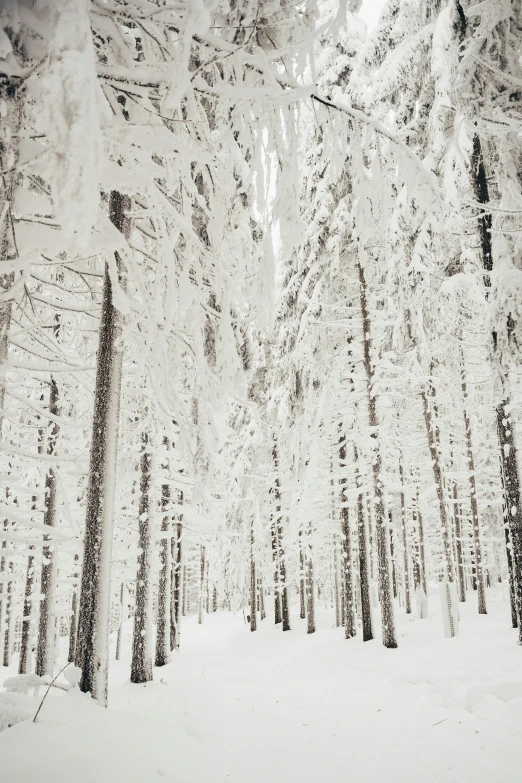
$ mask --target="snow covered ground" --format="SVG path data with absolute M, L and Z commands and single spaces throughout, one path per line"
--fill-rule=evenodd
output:
M 421 621 L 409 619 L 398 608 L 399 650 L 385 650 L 379 641 L 344 640 L 342 630 L 333 628 L 333 611 L 318 608 L 319 631 L 307 637 L 304 624 L 293 612 L 293 631 L 284 634 L 267 619 L 256 634 L 251 633 L 239 614 L 218 613 L 206 617 L 202 627 L 191 616 L 184 625 L 181 652 L 170 666 L 155 670 L 155 682 L 142 686 L 128 684 L 129 662 L 112 663 L 110 710 L 101 710 L 84 694 L 55 692 L 46 700 L 37 723 L 24 722 L 0 734 L 0 780 L 4 783 L 148 783 L 164 780 L 179 783 L 392 783 L 519 783 L 522 779 L 522 651 L 509 624 L 509 611 L 504 590 L 489 590 L 489 616 L 477 616 L 474 593 L 462 607 L 460 637 L 445 640 L 435 594 L 430 599 L 430 619 Z

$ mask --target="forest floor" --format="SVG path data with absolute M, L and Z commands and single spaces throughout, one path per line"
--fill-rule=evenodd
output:
M 399 649 L 386 651 L 378 639 L 364 644 L 358 639 L 345 641 L 342 630 L 333 628 L 333 611 L 318 607 L 318 631 L 310 636 L 294 611 L 292 632 L 284 633 L 267 618 L 257 633 L 251 633 L 242 616 L 219 612 L 208 616 L 200 627 L 194 617 L 185 618 L 181 651 L 170 665 L 154 671 L 155 682 L 140 686 L 128 683 L 129 665 L 124 661 L 112 664 L 110 710 L 102 710 L 79 692 L 55 693 L 44 704 L 37 723 L 23 722 L 0 734 L 0 780 L 4 783 L 151 783 L 163 780 L 178 783 L 345 783 L 519 783 L 522 779 L 522 649 L 517 645 L 504 590 L 489 590 L 489 616 L 478 617 L 474 592 L 462 606 L 459 637 L 444 639 L 437 594 L 430 596 L 430 618 L 413 621 L 398 607 Z M 129 650 L 131 628 L 127 631 L 126 646 Z

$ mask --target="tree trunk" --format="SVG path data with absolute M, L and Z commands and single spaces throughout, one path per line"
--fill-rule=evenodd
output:
M 458 489 L 455 481 L 453 490 L 454 506 L 455 534 L 456 538 L 457 568 L 457 572 L 459 588 L 459 597 L 461 602 L 465 602 L 466 598 L 463 549 L 462 530 L 461 515 L 462 511 L 458 499 Z
M 522 512 L 517 454 L 513 434 L 513 423 L 509 416 L 512 406 L 508 394 L 496 408 L 497 431 L 499 440 L 501 468 L 504 489 L 506 521 L 509 527 L 511 554 L 513 589 L 519 634 L 518 641 L 522 645 Z M 492 218 L 490 210 L 486 208 L 480 211 L 477 220 L 477 225 L 481 251 L 484 283 L 486 290 L 487 299 L 491 285 L 490 273 L 493 269 L 492 240 L 491 232 L 492 226 Z M 473 149 L 471 159 L 470 172 L 475 198 L 478 203 L 486 206 L 490 203 L 487 175 L 479 135 L 473 137 Z M 498 337 L 497 332 L 492 333 L 493 348 L 495 349 Z M 503 380 L 506 386 L 508 380 L 505 376 Z
M 110 613 L 110 580 L 114 503 L 123 353 L 122 336 L 122 315 L 114 306 L 109 267 L 106 263 L 97 363 L 95 395 L 87 501 L 76 657 L 75 664 L 82 669 L 80 689 L 91 694 L 102 706 L 107 706 L 108 668 L 108 644 Z M 110 198 L 110 220 L 128 238 L 130 224 L 123 213 L 130 205 L 130 200 L 114 190 Z M 119 254 L 115 253 L 116 264 L 119 283 L 124 288 L 122 261 Z
M 121 649 L 122 643 L 123 627 L 125 620 L 125 585 L 122 581 L 120 588 L 120 611 L 117 635 L 117 639 L 115 655 L 115 660 L 119 661 L 121 657 Z
M 428 403 L 428 395 L 426 391 L 422 391 L 422 397 L 424 418 L 433 473 L 434 480 L 438 502 L 443 542 L 444 560 L 442 565 L 448 582 L 454 582 L 453 561 L 451 547 L 451 541 L 449 523 L 444 496 L 444 489 L 440 459 L 440 455 L 438 445 L 434 419 Z M 434 396 L 434 386 L 430 384 L 431 393 L 430 396 Z
M 74 576 L 75 583 L 73 589 L 71 605 L 71 612 L 69 632 L 69 642 L 68 661 L 72 663 L 75 658 L 76 641 L 77 633 L 78 605 L 78 585 L 79 573 L 75 571 Z M 78 554 L 75 554 L 74 560 L 77 565 L 79 558 Z
M 278 457 L 277 444 L 274 442 L 272 453 L 276 473 L 274 490 L 276 501 L 276 512 L 274 520 L 276 528 L 276 538 L 278 550 L 278 565 L 281 600 L 282 630 L 286 631 L 290 630 L 289 606 L 288 595 L 288 588 L 286 580 L 286 566 L 285 557 L 282 539 L 282 526 L 281 497 L 279 473 L 279 462 Z
M 381 458 L 378 440 L 378 422 L 375 396 L 373 389 L 373 369 L 371 359 L 371 339 L 370 322 L 367 303 L 366 284 L 362 267 L 359 263 L 358 270 L 360 286 L 360 298 L 362 322 L 363 358 L 366 380 L 370 437 L 372 445 L 372 465 L 374 500 L 376 541 L 377 545 L 379 590 L 379 597 L 381 606 L 382 628 L 382 640 L 385 647 L 392 648 L 397 647 L 390 579 L 390 573 L 385 513 L 383 498 L 383 485 L 381 473 Z
M 409 569 L 408 546 L 407 524 L 404 485 L 404 473 L 401 459 L 399 459 L 399 467 L 401 486 L 401 527 L 402 531 L 404 580 L 405 592 L 405 608 L 406 614 L 411 614 L 411 601 L 410 586 Z
M 315 632 L 315 610 L 314 587 L 314 572 L 311 541 L 312 528 L 312 524 L 310 523 L 308 531 L 308 542 L 306 558 L 306 604 L 307 626 L 307 633 L 310 634 Z
M 40 676 L 53 674 L 55 654 L 55 632 L 56 618 L 55 613 L 57 568 L 55 546 L 49 535 L 45 533 L 42 551 L 42 562 L 40 588 L 40 592 L 44 597 L 40 604 L 40 610 L 35 673 Z M 51 529 L 56 526 L 57 495 L 57 480 L 54 466 L 50 466 L 47 472 L 45 484 L 45 500 L 44 525 Z M 55 381 L 51 377 L 50 385 L 49 412 L 55 416 L 59 416 L 58 401 L 58 388 Z M 54 422 L 49 439 L 47 449 L 48 456 L 54 454 L 56 446 L 56 440 L 60 427 Z
M 179 649 L 180 645 L 181 615 L 182 606 L 185 607 L 182 615 L 186 615 L 187 569 L 182 564 L 183 548 L 182 550 L 183 516 L 179 513 L 176 525 L 176 536 L 173 540 L 172 561 L 173 559 L 172 580 L 171 615 L 171 634 L 170 638 L 171 642 L 171 650 Z M 178 502 L 181 506 L 183 502 L 183 491 L 178 491 Z
M 341 475 L 339 480 L 340 494 L 340 509 L 342 544 L 342 559 L 344 582 L 344 601 L 345 607 L 344 618 L 345 638 L 349 639 L 356 635 L 356 626 L 354 612 L 353 577 L 352 568 L 351 545 L 349 514 L 345 492 L 347 481 L 347 456 L 346 437 L 342 430 L 341 422 L 338 427 L 339 433 L 339 464 Z
M 305 594 L 306 590 L 305 585 L 305 560 L 302 542 L 302 530 L 300 527 L 299 534 L 299 558 L 300 568 L 299 585 L 300 607 L 300 619 L 305 619 L 306 615 L 306 609 Z
M 205 571 L 205 547 L 200 546 L 200 574 L 199 597 L 198 620 L 198 624 L 203 624 L 204 600 Z
M 361 600 L 361 612 L 363 641 L 367 641 L 373 639 L 369 574 L 368 553 L 365 520 L 362 494 L 359 490 L 357 497 L 358 542 L 359 556 L 359 568 Z M 358 465 L 358 453 L 354 444 L 354 464 Z M 358 473 L 360 481 L 362 484 L 362 475 Z
M 265 606 L 264 601 L 264 590 L 263 583 L 261 579 L 258 580 L 259 599 L 260 619 L 263 620 L 266 618 Z
M 151 681 L 153 676 L 152 671 L 152 646 L 151 641 L 153 604 L 152 581 L 152 524 L 150 514 L 151 474 L 151 455 L 148 449 L 148 434 L 142 433 L 142 452 L 140 462 L 141 471 L 140 484 L 139 519 L 139 545 L 138 568 L 136 580 L 134 624 L 130 682 L 135 683 L 141 683 Z
M 271 525 L 271 534 L 272 554 L 274 566 L 274 621 L 276 625 L 282 622 L 281 604 L 281 600 L 279 580 L 279 559 L 278 555 L 279 549 L 277 531 L 277 524 L 274 515 Z
M 172 573 L 171 540 L 168 535 L 172 530 L 171 520 L 169 516 L 170 494 L 170 484 L 162 484 L 161 502 L 162 518 L 161 531 L 164 537 L 160 540 L 160 569 L 158 583 L 157 624 L 155 666 L 164 666 L 170 662 L 170 610 Z
M 253 632 L 257 630 L 257 611 L 256 607 L 257 601 L 257 588 L 256 567 L 254 551 L 254 515 L 252 515 L 250 527 L 250 630 Z
M 474 458 L 472 442 L 471 423 L 467 409 L 468 396 L 464 365 L 462 356 L 461 373 L 461 384 L 463 396 L 463 408 L 465 429 L 468 470 L 468 476 L 470 491 L 471 517 L 473 534 L 474 552 L 474 557 L 478 594 L 478 614 L 487 614 L 482 552 L 480 537 L 479 519 Z
M 26 674 L 30 668 L 32 628 L 33 602 L 33 592 L 35 559 L 33 554 L 28 555 L 24 597 L 24 601 L 22 623 L 18 674 Z M 34 551 L 34 546 L 29 547 L 30 552 Z
M 389 526 L 388 530 L 389 534 L 390 556 L 391 566 L 391 580 L 393 593 L 393 597 L 397 598 L 398 594 L 397 585 L 397 575 L 394 540 L 393 519 L 391 508 L 388 511 Z

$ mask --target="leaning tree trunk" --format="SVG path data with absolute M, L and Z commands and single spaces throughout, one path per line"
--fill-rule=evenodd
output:
M 40 610 L 36 659 L 36 675 L 53 675 L 55 652 L 56 599 L 55 595 L 56 591 L 57 568 L 55 548 L 51 536 L 45 533 L 42 551 L 42 562 L 40 588 L 40 593 L 44 596 L 40 603 Z M 45 526 L 52 530 L 56 524 L 57 502 L 57 485 L 56 470 L 54 466 L 50 466 L 47 472 L 45 484 L 45 509 L 43 521 Z M 58 388 L 55 380 L 51 377 L 50 385 L 49 412 L 56 417 L 59 413 L 58 404 Z M 47 448 L 47 453 L 53 456 L 56 446 L 56 441 L 59 430 L 56 421 L 52 427 Z
M 122 332 L 122 314 L 114 307 L 111 276 L 106 263 L 105 271 L 97 366 L 87 502 L 77 644 L 75 662 L 81 669 L 80 690 L 88 693 L 103 706 L 107 706 L 108 670 L 108 646 L 110 611 L 110 579 L 114 505 L 123 355 Z M 130 205 L 130 199 L 113 190 L 110 197 L 110 220 L 127 238 L 130 232 L 130 223 L 124 214 Z M 115 258 L 119 285 L 125 289 L 121 256 L 116 251 Z
M 365 277 L 361 264 L 358 264 L 358 269 L 360 288 L 360 298 L 362 322 L 363 358 L 366 380 L 370 436 L 372 447 L 372 465 L 376 540 L 377 546 L 379 599 L 380 599 L 382 623 L 382 640 L 385 647 L 392 648 L 397 647 L 390 579 L 390 571 L 383 492 L 383 486 L 380 450 L 378 440 L 378 422 L 375 393 L 373 387 L 373 370 L 371 358 L 371 336 Z
M 462 357 L 461 372 L 461 384 L 463 396 L 463 409 L 465 429 L 466 446 L 468 466 L 468 476 L 470 491 L 471 517 L 473 532 L 474 554 L 478 596 L 478 614 L 487 614 L 483 564 L 482 551 L 480 536 L 476 480 L 471 428 L 471 422 L 468 413 L 467 404 L 468 400 L 466 379 L 464 366 Z
M 160 544 L 160 568 L 158 582 L 158 595 L 156 641 L 155 666 L 164 666 L 170 662 L 170 612 L 172 571 L 171 552 L 171 540 L 167 535 L 172 532 L 171 520 L 169 516 L 170 494 L 170 484 L 162 484 L 161 502 L 162 518 L 161 530 L 162 536 Z
M 513 421 L 510 417 L 512 405 L 508 394 L 496 408 L 496 418 L 500 452 L 501 471 L 504 491 L 506 522 L 509 528 L 509 537 L 511 545 L 510 557 L 512 568 L 512 577 L 519 634 L 518 642 L 522 645 L 522 514 L 520 484 L 516 446 L 514 440 Z M 479 135 L 474 135 L 470 169 L 472 184 L 476 201 L 486 207 L 480 211 L 477 219 L 480 248 L 484 273 L 483 278 L 488 299 L 491 286 L 491 273 L 493 269 L 492 238 L 492 218 L 489 206 L 490 201 L 487 175 Z M 496 347 L 498 337 L 497 332 L 492 332 L 493 346 Z
M 369 574 L 368 553 L 365 519 L 363 504 L 363 495 L 359 488 L 357 499 L 358 541 L 359 557 L 359 569 L 361 600 L 361 612 L 363 641 L 367 641 L 373 639 Z M 354 444 L 354 464 L 358 465 L 358 452 Z M 360 472 L 357 473 L 362 484 L 362 477 Z
M 135 683 L 144 683 L 152 680 L 152 644 L 151 640 L 153 603 L 152 580 L 152 538 L 151 501 L 151 457 L 147 434 L 143 433 L 142 442 L 139 513 L 139 547 L 138 568 L 136 580 L 134 623 L 130 682 Z
M 340 507 L 342 546 L 342 559 L 344 582 L 344 603 L 345 607 L 344 618 L 345 638 L 349 639 L 356 635 L 356 627 L 354 611 L 353 579 L 352 568 L 351 545 L 349 513 L 345 491 L 347 484 L 347 456 L 346 437 L 342 430 L 342 424 L 339 424 L 339 464 L 341 475 L 339 480 L 340 494 Z

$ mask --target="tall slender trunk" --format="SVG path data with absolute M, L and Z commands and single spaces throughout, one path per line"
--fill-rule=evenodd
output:
M 256 566 L 254 548 L 255 541 L 254 538 L 254 516 L 252 513 L 250 528 L 250 630 L 253 632 L 257 630 L 257 610 L 256 606 L 257 602 L 257 589 Z
M 6 627 L 3 650 L 3 664 L 5 667 L 9 666 L 11 662 L 13 634 L 14 628 L 13 584 L 13 580 L 12 578 L 7 581 L 6 604 L 5 614 L 6 618 Z M 13 578 L 13 564 L 10 560 L 6 572 Z
M 300 619 L 305 619 L 306 615 L 306 607 L 305 594 L 306 590 L 305 585 L 305 559 L 302 542 L 302 527 L 299 530 L 299 562 L 300 566 L 299 585 L 300 609 Z
M 394 531 L 393 524 L 393 516 L 390 508 L 388 511 L 389 526 L 388 530 L 389 534 L 390 556 L 391 568 L 391 580 L 394 599 L 398 597 L 397 579 L 397 575 L 395 551 Z
M 418 527 L 419 550 L 420 554 L 420 570 L 421 582 L 424 593 L 427 595 L 426 558 L 425 551 L 424 526 L 422 514 L 420 508 L 419 492 L 417 487 L 416 500 L 416 507 Z
M 356 635 L 356 625 L 354 611 L 353 576 L 352 569 L 351 544 L 349 512 L 345 490 L 347 486 L 347 454 L 346 437 L 342 430 L 342 424 L 339 422 L 339 464 L 341 475 L 339 480 L 340 494 L 340 509 L 342 544 L 342 559 L 344 582 L 344 599 L 345 609 L 344 616 L 345 638 L 349 639 Z
M 204 600 L 205 571 L 205 547 L 200 545 L 200 573 L 199 596 L 198 619 L 198 624 L 203 624 Z
M 462 522 L 461 518 L 462 510 L 459 501 L 457 484 L 455 481 L 453 490 L 454 508 L 455 534 L 456 540 L 457 568 L 457 572 L 459 588 L 459 597 L 461 602 L 465 602 L 466 598 L 463 549 L 462 528 Z
M 180 639 L 182 606 L 185 607 L 182 615 L 186 615 L 187 581 L 187 569 L 182 565 L 183 561 L 183 545 L 182 541 L 183 527 L 183 515 L 179 513 L 176 525 L 176 535 L 172 553 L 173 564 L 172 577 L 171 620 L 171 650 L 179 649 L 180 645 Z M 178 491 L 178 502 L 181 506 L 183 502 L 183 491 Z
M 34 546 L 29 547 L 30 553 L 28 556 L 24 596 L 24 600 L 21 633 L 19 663 L 18 674 L 27 674 L 30 667 L 30 661 L 32 630 L 33 600 L 32 591 L 33 593 L 35 558 L 33 554 Z
M 278 553 L 279 551 L 276 520 L 274 515 L 271 524 L 271 540 L 272 554 L 274 566 L 274 621 L 276 625 L 282 622 L 281 601 L 279 577 L 279 558 Z
M 73 576 L 74 582 L 71 604 L 71 613 L 69 631 L 69 641 L 68 662 L 74 662 L 76 645 L 77 631 L 78 607 L 78 585 L 79 573 L 76 571 Z M 79 560 L 78 554 L 75 554 L 74 559 L 75 564 L 77 565 Z
M 312 532 L 312 523 L 310 522 L 308 530 L 308 540 L 306 556 L 306 604 L 307 626 L 307 633 L 310 634 L 315 632 L 315 608 L 314 585 L 314 571 L 311 540 Z
M 404 583 L 405 589 L 405 608 L 406 614 L 411 614 L 411 603 L 410 584 L 409 569 L 408 546 L 407 521 L 404 487 L 404 473 L 402 459 L 399 459 L 399 467 L 401 486 L 401 526 L 402 532 L 403 554 Z
M 279 463 L 277 445 L 274 440 L 272 453 L 275 469 L 275 475 L 274 490 L 277 506 L 276 504 L 275 524 L 277 533 L 276 537 L 278 552 L 279 580 L 281 599 L 282 630 L 286 631 L 290 630 L 289 606 L 285 556 L 282 538 L 283 534 L 282 527 L 281 498 L 279 471 Z
M 424 418 L 427 435 L 429 449 L 432 465 L 433 475 L 439 507 L 439 513 L 442 534 L 444 559 L 442 564 L 446 579 L 450 582 L 454 582 L 454 574 L 451 541 L 451 535 L 444 494 L 444 488 L 439 449 L 437 439 L 436 424 L 433 413 L 429 405 L 427 392 L 423 390 L 422 397 Z M 430 397 L 433 397 L 435 392 L 434 387 L 430 382 Z
M 461 385 L 463 397 L 463 409 L 465 429 L 466 445 L 468 468 L 468 476 L 470 491 L 471 517 L 473 535 L 474 553 L 474 557 L 478 594 L 478 614 L 487 614 L 482 551 L 480 536 L 478 505 L 474 458 L 472 441 L 471 424 L 467 408 L 468 400 L 467 387 L 464 364 L 464 360 L 462 355 L 461 360 Z
M 368 555 L 363 495 L 359 490 L 357 497 L 358 546 L 359 552 L 359 568 L 361 603 L 361 612 L 363 641 L 373 640 L 369 572 Z M 358 453 L 354 444 L 354 464 L 358 465 Z M 362 477 L 359 471 L 358 476 L 362 484 Z
M 140 480 L 139 521 L 139 544 L 138 569 L 136 579 L 134 623 L 130 682 L 135 683 L 142 683 L 152 680 L 152 645 L 151 641 L 153 601 L 152 582 L 152 528 L 150 494 L 151 496 L 151 454 L 149 450 L 148 435 L 144 432 L 142 436 L 142 450 L 140 462 L 141 473 Z
M 110 613 L 110 580 L 114 505 L 123 355 L 122 332 L 122 316 L 113 303 L 112 283 L 108 263 L 105 270 L 98 353 L 87 501 L 77 643 L 75 662 L 81 669 L 80 689 L 91 694 L 102 706 L 107 706 L 108 670 L 108 644 Z M 110 197 L 110 220 L 128 238 L 130 231 L 130 223 L 124 214 L 130 205 L 130 199 L 113 190 Z M 124 289 L 123 266 L 119 253 L 115 253 L 116 266 L 120 286 Z
M 260 577 L 258 581 L 259 601 L 260 619 L 263 620 L 266 618 L 265 606 L 264 601 L 264 591 L 263 582 Z
M 115 654 L 115 660 L 119 661 L 121 657 L 121 653 L 123 630 L 124 623 L 126 618 L 125 615 L 125 583 L 122 582 L 120 588 L 120 608 L 117 635 L 116 649 Z
M 49 535 L 45 533 L 42 551 L 42 562 L 40 588 L 40 592 L 44 597 L 40 604 L 40 610 L 36 659 L 36 675 L 53 675 L 55 651 L 56 600 L 55 596 L 56 590 L 57 568 L 55 548 L 54 543 Z M 43 521 L 45 526 L 52 530 L 56 524 L 57 500 L 57 480 L 54 466 L 50 466 L 47 472 L 45 484 L 45 509 Z M 58 401 L 58 386 L 52 377 L 50 383 L 49 412 L 55 416 L 59 416 Z M 54 455 L 59 428 L 56 421 L 52 426 L 47 447 L 48 455 Z
M 172 523 L 169 515 L 170 497 L 170 484 L 163 484 L 161 492 L 161 507 L 162 515 L 161 532 L 163 536 L 160 543 L 160 569 L 158 583 L 156 642 L 155 666 L 164 666 L 170 662 L 170 613 L 172 570 L 171 545 L 172 538 L 167 537 L 172 531 Z
M 496 407 L 496 416 L 505 503 L 505 520 L 509 527 L 511 551 L 512 578 L 518 629 L 518 642 L 522 645 L 522 514 L 520 484 L 516 446 L 514 441 L 513 422 L 510 416 L 512 405 L 507 389 L 509 380 L 507 376 L 502 378 L 505 388 L 503 401 Z M 488 299 L 491 286 L 491 273 L 493 269 L 492 238 L 492 216 L 488 207 L 490 200 L 487 175 L 479 135 L 474 135 L 470 171 L 475 200 L 486 207 L 479 212 L 477 219 L 477 225 L 484 273 L 483 278 Z M 493 349 L 496 349 L 498 334 L 492 332 Z
M 363 359 L 366 381 L 370 435 L 372 446 L 372 466 L 374 501 L 375 523 L 378 562 L 379 596 L 381 607 L 382 629 L 382 640 L 385 647 L 392 648 L 397 647 L 390 579 L 390 573 L 385 514 L 383 496 L 383 486 L 380 450 L 378 440 L 378 421 L 375 394 L 373 388 L 373 370 L 371 358 L 371 331 L 367 300 L 366 283 L 362 267 L 359 262 L 358 269 L 360 288 L 360 299 L 362 322 Z

